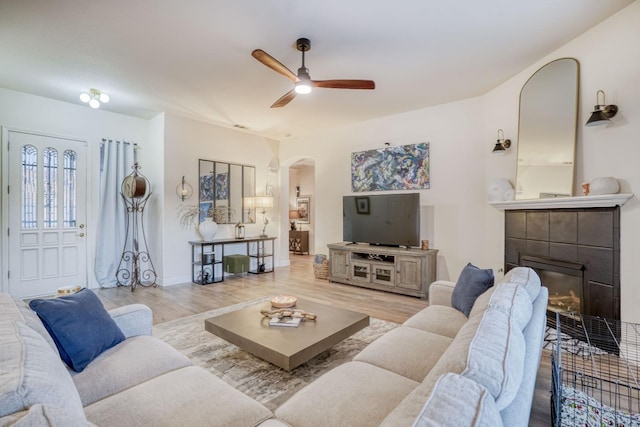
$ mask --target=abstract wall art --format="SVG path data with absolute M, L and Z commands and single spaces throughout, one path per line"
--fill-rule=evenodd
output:
M 399 190 L 417 190 L 430 188 L 429 161 L 429 143 L 419 143 L 415 144 L 356 152 L 351 154 L 351 169 L 352 192 Z
M 215 180 L 215 200 L 225 200 L 229 198 L 229 174 L 226 172 L 222 173 L 217 173 Z

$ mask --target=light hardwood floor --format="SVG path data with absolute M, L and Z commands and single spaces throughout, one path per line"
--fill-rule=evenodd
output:
M 165 287 L 151 288 L 138 287 L 134 293 L 128 288 L 99 289 L 95 290 L 107 309 L 133 303 L 142 303 L 148 305 L 153 311 L 155 324 L 164 322 L 254 299 L 281 294 L 290 294 L 324 303 L 365 313 L 375 318 L 397 323 L 401 323 L 428 305 L 427 301 L 422 299 L 334 283 L 314 278 L 312 266 L 313 256 L 291 255 L 291 267 L 277 268 L 274 274 L 250 275 L 241 275 L 225 278 L 224 282 L 202 286 L 189 283 Z M 532 412 L 530 426 L 550 426 L 549 392 L 550 388 L 550 354 L 544 351 L 538 375 Z

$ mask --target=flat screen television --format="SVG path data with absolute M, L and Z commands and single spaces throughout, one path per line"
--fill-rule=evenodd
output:
M 395 246 L 418 246 L 420 237 L 420 202 L 418 193 L 404 193 L 402 194 L 368 195 L 364 196 L 343 196 L 343 240 L 348 242 L 367 243 L 374 245 Z

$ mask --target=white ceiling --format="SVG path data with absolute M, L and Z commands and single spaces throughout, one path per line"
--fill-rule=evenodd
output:
M 0 86 L 77 104 L 79 93 L 94 87 L 109 93 L 112 98 L 105 110 L 146 118 L 163 111 L 221 125 L 246 127 L 248 132 L 276 139 L 298 136 L 318 129 L 373 119 L 483 94 L 625 6 L 633 0 L 455 0 L 451 1 L 415 0 L 382 1 L 373 0 L 1 0 L 0 5 Z M 294 44 L 300 36 L 310 38 L 312 47 L 305 57 L 312 79 L 370 79 L 376 82 L 376 90 L 315 89 L 310 95 L 299 96 L 284 108 L 271 109 L 269 105 L 293 87 L 291 82 L 250 57 L 251 51 L 260 47 L 296 73 L 302 59 Z

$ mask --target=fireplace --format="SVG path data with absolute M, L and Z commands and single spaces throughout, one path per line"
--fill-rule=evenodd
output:
M 549 288 L 549 312 L 574 311 L 586 315 L 620 320 L 620 206 L 572 209 L 553 209 L 509 210 L 505 212 L 505 272 L 517 266 L 525 266 L 533 268 L 541 277 L 542 284 Z
M 552 313 L 574 312 L 580 314 L 585 314 L 584 302 L 585 300 L 585 269 L 584 264 L 530 256 L 525 255 L 521 257 L 521 265 L 527 267 L 533 268 L 549 291 L 548 311 Z

